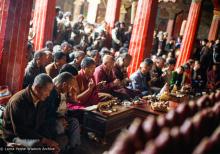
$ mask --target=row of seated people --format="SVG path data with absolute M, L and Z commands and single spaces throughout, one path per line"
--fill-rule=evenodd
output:
M 68 139 L 68 145 L 71 149 L 80 144 L 80 138 L 79 121 L 75 118 L 73 110 L 82 109 L 88 106 L 96 104 L 101 101 L 117 97 L 122 100 L 134 98 L 136 96 L 142 96 L 151 93 L 157 93 L 163 85 L 163 81 L 166 78 L 176 84 L 180 78 L 182 84 L 183 79 L 173 75 L 169 78 L 170 72 L 172 75 L 175 64 L 172 60 L 168 66 L 169 72 L 157 76 L 157 72 L 161 72 L 164 65 L 164 61 L 162 58 L 158 58 L 154 64 L 152 60 L 147 58 L 140 64 L 140 68 L 128 79 L 127 70 L 132 58 L 128 53 L 123 53 L 118 56 L 116 60 L 113 55 L 104 55 L 102 59 L 102 64 L 98 66 L 93 57 L 85 57 L 77 59 L 77 63 L 71 64 L 66 64 L 67 58 L 66 54 L 58 51 L 54 53 L 54 62 L 45 67 L 47 60 L 47 55 L 43 50 L 35 53 L 34 58 L 29 64 L 25 70 L 24 85 L 25 89 L 17 93 L 10 99 L 3 116 L 3 134 L 5 141 L 9 143 L 13 142 L 19 145 L 30 146 L 29 139 L 34 147 L 36 142 L 38 147 L 42 144 L 54 148 L 54 153 L 58 152 L 63 148 L 61 143 L 59 143 L 59 137 L 65 133 Z M 184 71 L 179 71 L 182 76 Z M 67 147 L 65 143 L 63 147 Z
M 35 54 L 34 60 L 27 66 L 25 74 L 25 83 L 28 86 L 11 97 L 7 105 L 3 115 L 3 135 L 4 141 L 10 145 L 15 146 L 36 147 L 46 146 L 54 148 L 54 150 L 49 152 L 57 153 L 66 148 L 73 148 L 80 144 L 80 133 L 78 120 L 74 118 L 73 114 L 69 109 L 81 108 L 98 103 L 101 98 L 106 99 L 106 97 L 118 96 L 122 99 L 128 99 L 126 92 L 130 92 L 129 97 L 136 94 L 133 91 L 121 86 L 123 78 L 124 72 L 116 66 L 125 66 L 129 64 L 124 58 L 131 59 L 130 54 L 124 54 L 124 57 L 119 58 L 116 65 L 113 57 L 108 55 L 103 57 L 103 64 L 97 67 L 93 59 L 88 57 L 84 58 L 81 63 L 81 69 L 78 73 L 73 66 L 69 64 L 63 65 L 59 70 L 58 74 L 53 79 L 49 76 L 45 74 L 44 64 L 46 60 L 46 56 L 44 52 L 39 52 Z M 65 62 L 65 55 L 61 53 L 56 53 L 54 56 L 55 62 L 59 61 L 61 64 Z M 66 135 L 68 143 L 65 143 L 63 139 L 63 134 Z M 118 75 L 121 79 L 114 79 L 113 75 Z M 98 93 L 98 90 L 109 93 L 107 94 Z M 112 72 L 113 67 L 118 71 Z M 54 64 L 54 68 L 58 67 Z M 56 74 L 55 70 L 52 74 Z
M 44 51 L 40 51 L 35 53 L 34 59 L 30 62 L 25 71 L 24 84 L 24 88 L 28 85 L 33 83 L 35 76 L 41 73 L 46 73 L 52 78 L 56 77 L 59 73 L 67 70 L 71 70 L 71 74 L 75 76 L 75 80 L 76 80 L 73 84 L 72 92 L 69 92 L 69 104 L 68 106 L 72 109 L 78 109 L 86 107 L 92 105 L 97 104 L 101 100 L 111 95 L 114 97 L 118 97 L 123 100 L 133 98 L 136 96 L 144 96 L 150 94 L 158 93 L 165 83 L 170 83 L 171 86 L 176 85 L 180 88 L 181 87 L 186 84 L 195 85 L 199 90 L 203 89 L 196 85 L 200 83 L 199 77 L 201 77 L 197 71 L 199 64 L 191 61 L 184 66 L 179 67 L 176 71 L 174 70 L 175 64 L 175 59 L 170 59 L 167 64 L 167 67 L 163 66 L 165 62 L 163 58 L 159 57 L 154 61 L 148 58 L 145 59 L 140 65 L 139 69 L 135 72 L 128 78 L 127 72 L 127 68 L 131 62 L 132 58 L 128 53 L 119 54 L 115 61 L 115 57 L 111 55 L 104 55 L 101 64 L 97 64 L 95 59 L 89 56 L 83 55 L 75 59 L 76 63 L 72 64 L 66 64 L 67 60 L 66 54 L 62 52 L 54 52 L 54 62 L 50 64 L 45 67 L 46 61 L 46 55 Z
M 219 146 L 215 146 L 219 144 L 219 126 L 220 102 L 218 102 L 220 96 L 220 92 L 215 95 L 205 96 L 201 98 L 196 102 L 191 102 L 188 104 L 183 104 L 179 105 L 177 109 L 169 112 L 164 116 L 155 117 L 151 116 L 148 117 L 143 121 L 136 119 L 133 123 L 128 130 L 124 131 L 121 133 L 108 153 L 111 154 L 126 154 L 139 152 L 140 153 L 156 154 L 165 153 L 192 153 L 196 154 L 205 153 L 219 153 Z M 211 139 L 209 138 L 211 135 Z

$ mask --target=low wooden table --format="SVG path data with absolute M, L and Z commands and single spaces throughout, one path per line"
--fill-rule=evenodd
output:
M 95 110 L 90 111 L 86 111 L 84 112 L 84 116 L 83 127 L 85 132 L 93 132 L 99 137 L 103 139 L 107 137 L 111 134 L 122 129 L 123 128 L 125 128 L 130 125 L 135 118 L 139 118 L 144 119 L 149 115 L 153 115 L 157 116 L 165 113 L 154 111 L 151 108 L 146 102 L 145 104 L 135 105 L 127 107 L 121 106 L 117 106 L 113 107 L 116 108 L 118 112 L 114 112 L 108 115 L 103 114 Z
M 113 113 L 109 115 L 105 115 L 101 113 L 96 111 L 97 110 L 91 111 L 85 111 L 84 114 L 84 118 L 83 127 L 85 132 L 94 132 L 97 136 L 102 138 L 104 139 L 109 135 L 127 126 L 132 122 L 133 118 L 132 114 L 133 112 L 133 108 L 119 107 L 120 106 L 116 107 L 118 111 Z

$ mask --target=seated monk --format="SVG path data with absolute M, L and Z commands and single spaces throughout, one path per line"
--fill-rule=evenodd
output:
M 83 59 L 81 63 L 81 69 L 76 77 L 77 85 L 74 86 L 78 88 L 75 88 L 77 96 L 77 103 L 69 103 L 68 105 L 69 109 L 81 109 L 85 107 L 97 104 L 100 100 L 99 99 L 97 88 L 103 83 L 100 83 L 96 84 L 93 76 L 94 70 L 95 72 L 96 65 L 95 61 L 91 58 L 89 57 L 87 57 Z
M 56 131 L 56 134 L 59 135 L 66 134 L 69 140 L 69 145 L 68 143 L 69 148 L 73 148 L 79 145 L 81 141 L 80 140 L 80 135 L 79 124 L 78 120 L 68 114 L 67 100 L 67 96 L 68 92 L 72 89 L 72 84 L 74 80 L 74 79 L 73 75 L 67 72 L 63 72 L 53 79 L 54 84 L 54 88 L 50 95 L 49 99 L 48 97 L 48 102 L 50 102 L 50 108 L 48 111 L 48 122 L 51 121 L 50 123 L 54 123 L 54 121 L 56 121 L 55 126 L 57 126 L 52 128 L 54 129 L 55 127 Z
M 33 60 L 29 62 L 26 68 L 25 67 L 25 71 L 23 83 L 23 88 L 26 88 L 29 84 L 33 84 L 34 80 L 34 78 L 38 75 L 42 73 L 46 73 L 45 68 L 46 63 L 47 65 L 47 56 L 45 52 L 43 51 L 37 51 L 39 52 L 35 52 Z
M 62 53 L 64 52 L 58 51 L 60 52 L 55 52 L 54 55 L 54 62 L 48 65 L 47 65 L 45 69 L 46 69 L 46 73 L 52 78 L 56 77 L 59 73 L 60 68 L 66 63 L 66 54 Z
M 130 54 L 126 53 L 123 53 L 119 55 L 117 59 L 113 68 L 113 74 L 115 78 L 120 80 L 125 84 L 127 84 L 128 81 L 129 83 L 128 79 L 127 68 L 129 65 L 132 59 L 132 56 Z
M 75 52 L 71 53 L 71 56 L 74 56 L 74 60 L 73 61 L 68 64 L 71 64 L 73 66 L 79 71 L 81 68 L 80 66 L 81 62 L 85 56 L 85 55 L 84 51 L 73 51 Z
M 103 93 L 107 93 L 122 100 L 127 99 L 129 99 L 129 96 L 119 91 L 116 91 L 121 88 L 122 84 L 123 85 L 121 80 L 114 77 L 113 70 L 115 61 L 114 60 L 113 56 L 107 55 L 106 54 L 103 58 L 102 63 L 100 66 L 96 67 L 94 74 L 94 76 L 96 84 L 100 83 L 101 82 L 105 81 L 106 83 L 107 84 L 103 85 L 102 89 L 99 90 L 99 92 Z
M 129 89 L 127 87 L 129 83 L 130 82 L 131 82 L 129 78 L 128 79 L 127 68 L 128 67 L 132 59 L 132 56 L 130 54 L 126 53 L 123 53 L 118 56 L 113 69 L 113 74 L 115 79 L 119 79 L 121 82 L 121 87 L 115 91 L 122 93 L 131 97 L 132 98 L 133 98 L 141 93 L 139 93 L 139 92 L 135 90 Z
M 157 57 L 155 63 L 152 67 L 151 72 L 151 85 L 159 90 L 161 88 L 162 88 L 165 82 L 165 75 L 162 70 L 164 66 L 165 62 L 165 60 L 161 57 Z
M 47 73 L 51 78 L 55 78 L 59 73 L 60 69 L 66 62 L 66 54 L 60 51 L 56 52 L 54 54 L 54 62 L 50 64 L 45 67 Z
M 59 153 L 60 149 L 59 144 L 52 138 L 50 130 L 47 127 L 47 125 L 45 125 L 47 116 L 47 104 L 46 99 L 50 94 L 53 88 L 53 84 L 52 80 L 47 74 L 41 74 L 35 77 L 32 87 L 30 84 L 27 88 L 20 91 L 13 96 L 12 96 L 7 105 L 3 115 L 3 137 L 6 142 L 13 142 L 16 144 L 22 145 L 25 147 L 50 147 L 55 149 L 52 153 Z M 36 153 L 40 153 L 43 151 L 39 151 Z

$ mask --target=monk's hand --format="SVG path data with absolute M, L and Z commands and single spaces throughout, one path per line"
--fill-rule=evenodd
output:
M 70 100 L 71 101 L 76 101 L 77 103 L 77 89 L 76 91 L 75 87 L 71 87 L 70 91 L 68 93 L 68 97 Z
M 64 128 L 66 129 L 68 127 L 68 123 L 66 119 L 63 117 L 61 117 L 60 120 L 61 121 Z
M 119 79 L 115 79 L 113 82 L 114 86 L 118 86 L 117 87 L 121 86 L 121 81 Z
M 128 78 L 126 78 L 122 80 L 122 84 L 125 86 L 128 84 L 130 84 L 128 83 L 132 81 Z
M 88 88 L 91 90 L 93 90 L 95 86 L 96 86 L 94 81 L 91 79 L 90 80 L 90 81 L 88 85 Z
M 46 145 L 52 148 L 54 148 L 54 149 L 53 153 L 56 154 L 58 154 L 60 152 L 60 148 L 58 143 L 52 140 L 45 138 L 44 137 L 41 141 L 41 143 Z
M 106 81 L 102 81 L 100 82 L 95 86 L 99 89 L 103 89 L 106 84 Z

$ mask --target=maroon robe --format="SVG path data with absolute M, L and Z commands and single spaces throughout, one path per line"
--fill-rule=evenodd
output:
M 94 73 L 94 77 L 96 84 L 97 84 L 102 81 L 106 81 L 106 83 L 101 90 L 98 91 L 102 92 L 111 93 L 113 89 L 115 89 L 116 88 L 113 83 L 113 82 L 115 79 L 113 75 L 113 72 L 111 71 L 109 72 L 105 71 L 104 66 L 105 65 L 101 65 L 97 67 L 96 68 Z
M 99 102 L 98 92 L 96 88 L 96 87 L 94 88 L 92 93 L 86 97 L 84 97 L 80 99 L 78 99 L 78 102 L 80 103 L 74 104 L 68 103 L 68 108 L 71 109 L 79 109 L 84 108 L 89 106 L 98 104 Z M 90 78 L 88 78 L 85 74 L 83 70 L 80 70 L 78 76 L 77 74 L 76 78 L 78 85 L 79 90 L 78 94 L 82 93 L 83 92 L 88 89 L 88 85 L 90 81 L 90 79 L 94 80 L 95 83 L 95 81 L 94 77 Z
M 113 69 L 113 72 L 114 78 L 118 79 L 122 81 L 127 78 L 128 78 L 128 76 L 127 69 L 124 67 L 120 67 L 119 65 L 115 65 Z M 135 98 L 135 97 L 140 95 L 140 92 L 135 90 L 129 89 L 125 86 L 128 86 L 129 84 L 129 82 L 127 82 L 126 85 L 117 89 L 116 92 L 123 94 L 131 98 Z
M 105 70 L 103 65 L 98 66 L 95 70 L 94 75 L 94 76 L 96 84 L 97 84 L 102 81 L 106 81 L 106 85 L 101 89 L 99 91 L 101 92 L 108 93 L 115 97 L 120 98 L 118 99 L 125 100 L 125 99 L 129 100 L 130 98 L 129 94 L 127 93 L 127 89 L 123 87 L 115 86 L 113 83 L 114 80 L 116 79 L 114 75 L 113 71 L 108 72 Z

